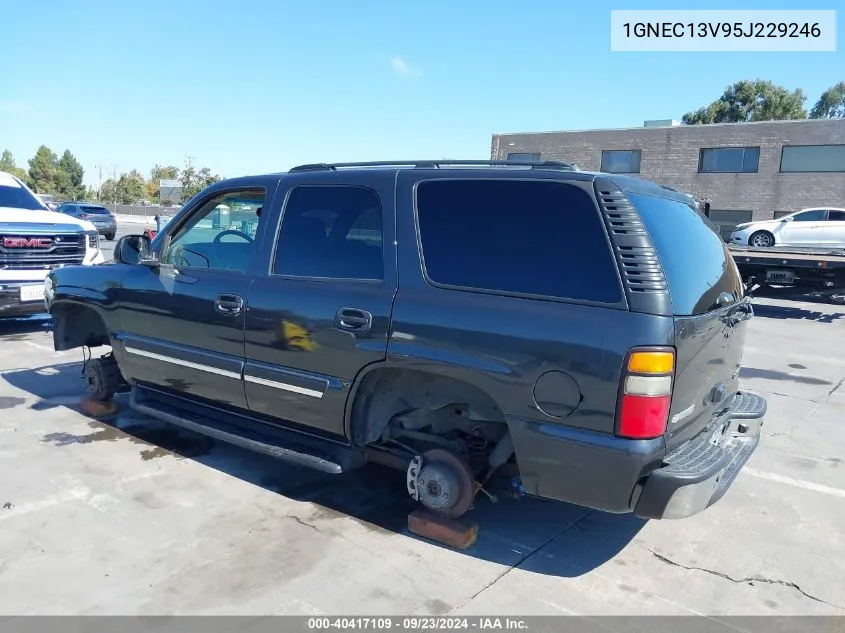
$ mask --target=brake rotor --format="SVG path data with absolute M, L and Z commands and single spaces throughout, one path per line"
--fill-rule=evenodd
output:
M 421 503 L 428 509 L 447 518 L 457 518 L 469 510 L 472 506 L 475 495 L 472 474 L 466 464 L 452 453 L 441 449 L 434 449 L 423 454 L 423 465 L 418 477 L 416 489 Z

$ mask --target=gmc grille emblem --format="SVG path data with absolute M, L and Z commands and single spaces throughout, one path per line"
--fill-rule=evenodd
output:
M 53 245 L 53 240 L 49 238 L 36 238 L 14 237 L 3 237 L 3 246 L 6 248 L 48 248 Z

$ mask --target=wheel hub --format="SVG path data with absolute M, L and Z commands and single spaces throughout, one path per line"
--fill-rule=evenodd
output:
M 414 458 L 408 468 L 408 488 L 410 495 L 419 501 L 428 509 L 439 514 L 452 518 L 462 515 L 471 507 L 475 494 L 472 475 L 465 463 L 454 455 L 445 450 L 436 449 Z

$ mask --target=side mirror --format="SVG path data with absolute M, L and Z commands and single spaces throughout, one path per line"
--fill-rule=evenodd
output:
M 788 216 L 781 219 L 781 223 L 785 223 L 794 221 L 794 217 L 790 216 Z
M 148 236 L 144 235 L 127 235 L 122 237 L 116 242 L 114 250 L 114 261 L 120 263 L 136 265 L 150 260 L 150 240 Z

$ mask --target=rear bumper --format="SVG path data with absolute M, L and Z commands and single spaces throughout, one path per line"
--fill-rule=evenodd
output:
M 663 437 L 650 440 L 630 440 L 603 433 L 518 418 L 508 419 L 523 487 L 531 495 L 580 505 L 612 513 L 633 513 L 644 518 L 681 518 L 700 512 L 717 501 L 731 484 L 758 444 L 766 403 L 759 395 L 742 392 L 736 394 L 729 408 L 711 423 L 707 429 L 668 455 Z
M 705 509 L 719 500 L 729 488 L 758 445 L 767 404 L 765 399 L 755 394 L 744 392 L 738 392 L 726 413 L 713 425 L 668 455 L 664 460 L 664 465 L 650 474 L 642 488 L 634 510 L 635 514 L 644 518 L 672 519 L 688 517 Z

